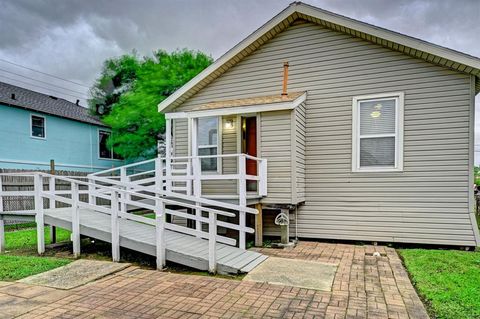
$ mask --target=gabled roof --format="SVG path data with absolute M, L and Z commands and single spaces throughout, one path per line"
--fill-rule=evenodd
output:
M 294 2 L 285 9 L 230 50 L 199 74 L 159 104 L 158 108 L 160 112 L 167 112 L 179 105 L 218 77 L 245 57 L 250 54 L 266 42 L 287 28 L 297 19 L 301 19 L 322 25 L 333 30 L 349 34 L 417 58 L 421 59 L 465 73 L 477 76 L 476 87 L 476 92 L 480 92 L 480 58 L 463 53 L 437 45 L 409 36 L 392 31 L 330 12 L 316 7 L 298 2 Z
M 98 118 L 89 114 L 89 110 L 88 109 L 63 99 L 54 97 L 9 84 L 0 82 L 0 104 L 4 104 L 25 109 L 52 115 L 77 121 L 102 126 L 107 126 Z M 15 99 L 12 99 L 12 94 L 15 94 Z

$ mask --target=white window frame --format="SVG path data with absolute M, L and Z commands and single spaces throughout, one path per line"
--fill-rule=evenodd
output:
M 366 95 L 353 97 L 352 110 L 352 172 L 399 172 L 403 171 L 403 151 L 404 119 L 404 92 L 397 92 L 393 93 Z M 366 102 L 388 100 L 390 100 L 395 99 L 395 134 L 378 134 L 360 135 L 360 116 L 359 107 L 361 102 Z M 376 166 L 360 167 L 360 138 L 373 137 L 395 137 L 395 163 L 393 167 Z
M 112 132 L 105 129 L 98 128 L 97 130 L 97 134 L 98 158 L 100 160 L 119 161 L 124 161 L 121 159 L 117 159 L 113 157 L 114 155 L 114 151 L 112 147 L 111 154 L 111 158 L 101 157 L 100 142 L 100 134 L 101 130 L 103 132 L 109 133 L 110 136 L 112 133 Z
M 30 137 L 36 139 L 45 140 L 47 137 L 47 121 L 45 116 L 34 114 L 30 114 Z M 40 137 L 36 136 L 33 135 L 33 117 L 43 118 L 44 124 L 44 137 Z
M 216 118 L 217 120 L 217 144 L 205 145 L 199 145 L 198 141 L 199 141 L 198 131 L 199 127 L 198 122 L 199 118 L 196 118 L 197 122 L 196 129 L 198 130 L 195 133 L 197 137 L 196 139 L 197 143 L 196 148 L 197 146 L 197 155 L 200 156 L 199 154 L 199 150 L 203 148 L 212 148 L 216 147 L 217 149 L 217 155 L 221 155 L 222 153 L 221 147 L 222 131 L 223 120 L 222 116 L 207 116 L 209 117 Z M 216 173 L 221 174 L 222 170 L 222 159 L 221 157 L 217 157 L 217 169 L 215 170 L 202 170 L 202 173 L 210 174 L 214 174 Z

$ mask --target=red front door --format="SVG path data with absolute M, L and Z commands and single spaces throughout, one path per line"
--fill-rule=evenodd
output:
M 252 156 L 257 157 L 257 126 L 256 117 L 256 116 L 243 118 L 244 122 L 244 144 L 244 148 L 243 152 L 247 154 Z M 246 164 L 246 173 L 249 175 L 257 175 L 257 163 L 255 160 L 247 159 Z M 247 181 L 247 191 L 256 191 L 257 187 L 256 181 L 249 180 L 251 181 Z

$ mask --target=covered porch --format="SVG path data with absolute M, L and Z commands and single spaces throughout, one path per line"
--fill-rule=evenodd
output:
M 296 195 L 302 192 L 304 185 L 299 181 L 303 176 L 301 171 L 304 166 L 295 166 L 304 159 L 297 158 L 300 153 L 297 141 L 298 107 L 306 101 L 306 92 L 290 93 L 214 102 L 208 103 L 185 109 L 180 108 L 174 112 L 166 113 L 166 145 L 165 178 L 168 190 L 245 206 L 254 206 L 260 213 L 255 219 L 256 244 L 262 243 L 263 228 L 272 226 L 263 225 L 262 207 L 290 207 L 303 199 Z M 247 225 L 244 214 L 239 215 L 239 225 Z M 245 242 L 241 237 L 240 242 Z

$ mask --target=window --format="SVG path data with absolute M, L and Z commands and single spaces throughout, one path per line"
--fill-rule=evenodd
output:
M 352 126 L 353 130 L 352 135 L 353 139 L 352 144 L 352 171 L 399 171 L 403 170 L 403 93 L 396 93 L 394 94 L 387 94 L 356 97 L 353 100 L 353 121 Z
M 41 116 L 31 115 L 31 137 L 36 138 L 45 139 L 46 137 L 45 122 L 45 118 Z
M 111 151 L 107 146 L 107 142 L 108 138 L 111 134 L 112 133 L 107 131 L 101 130 L 99 130 L 99 157 L 102 159 L 113 159 L 122 160 L 121 156 L 120 156 L 114 152 Z
M 204 118 L 198 118 L 197 128 L 198 152 L 198 156 L 213 155 L 218 155 L 218 132 L 219 122 L 218 117 L 206 117 Z M 217 158 L 203 158 L 201 161 L 201 167 L 202 171 L 218 171 L 218 165 Z

